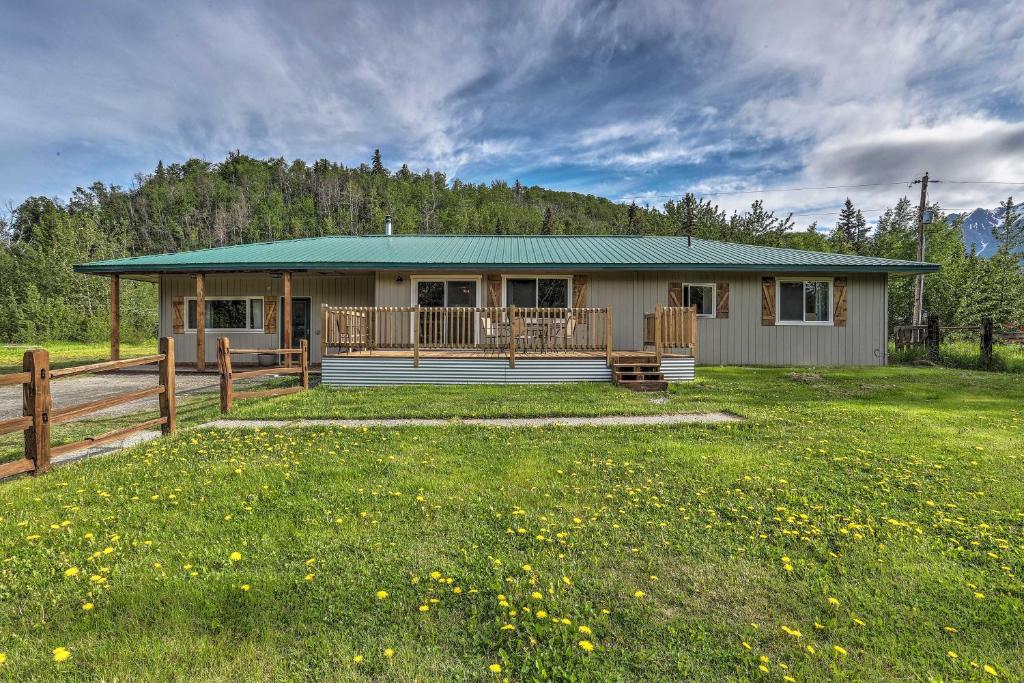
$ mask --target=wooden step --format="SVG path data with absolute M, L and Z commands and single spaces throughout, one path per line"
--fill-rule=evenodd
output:
M 617 384 L 633 391 L 644 392 L 665 391 L 668 387 L 668 382 L 663 379 L 659 380 L 630 380 L 617 382 Z
M 650 371 L 646 372 L 613 372 L 613 380 L 617 382 L 623 381 L 646 380 L 660 380 L 664 379 L 663 373 L 659 371 Z

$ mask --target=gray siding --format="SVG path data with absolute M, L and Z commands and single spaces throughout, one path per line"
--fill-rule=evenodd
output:
M 728 319 L 698 319 L 698 362 L 702 364 L 757 365 L 884 365 L 886 358 L 887 320 L 887 291 L 885 274 L 848 275 L 848 322 L 845 327 L 823 326 L 762 326 L 760 320 L 760 286 L 762 273 L 640 272 L 593 272 L 589 274 L 588 306 L 613 308 L 613 343 L 615 350 L 637 350 L 642 348 L 642 313 L 653 311 L 657 304 L 667 304 L 669 281 L 701 283 L 730 282 L 730 314 Z M 411 272 L 382 271 L 374 274 L 345 276 L 297 274 L 293 276 L 293 297 L 311 297 L 313 310 L 311 356 L 314 362 L 320 362 L 320 304 L 368 306 L 411 306 Z M 264 296 L 281 294 L 281 279 L 255 275 L 208 275 L 207 296 Z M 170 334 L 171 302 L 174 296 L 194 296 L 194 280 L 184 276 L 164 276 L 161 283 L 161 334 Z M 258 333 L 237 333 L 230 335 L 234 347 L 256 345 L 271 348 L 278 344 L 277 336 Z M 179 361 L 194 362 L 195 334 L 175 335 Z M 215 362 L 215 335 L 208 334 L 206 361 Z
M 698 318 L 698 364 L 760 365 L 881 365 L 885 363 L 887 330 L 886 299 L 886 278 L 884 274 L 848 275 L 848 320 L 846 326 L 761 326 L 761 273 L 633 272 L 629 273 L 594 273 L 590 275 L 589 306 L 611 306 L 613 311 L 613 343 L 616 349 L 640 349 L 642 342 L 642 314 L 668 302 L 668 282 L 675 281 L 698 283 L 730 282 L 730 313 L 727 319 Z
M 372 274 L 348 275 L 293 274 L 292 279 L 292 297 L 311 298 L 311 319 L 310 358 L 313 363 L 320 363 L 321 306 L 324 302 L 330 305 L 374 306 L 374 278 Z M 212 274 L 206 276 L 205 289 L 208 297 L 224 296 L 255 297 L 283 295 L 283 280 L 268 275 Z M 172 335 L 173 297 L 195 297 L 195 280 L 187 276 L 162 276 L 160 286 L 161 313 L 160 318 L 160 336 Z M 267 334 L 256 332 L 233 332 L 228 335 L 232 346 L 239 348 L 276 348 L 279 344 L 279 334 Z M 176 356 L 178 362 L 189 363 L 195 362 L 196 344 L 196 333 L 188 332 L 174 335 Z M 207 332 L 205 360 L 209 363 L 216 363 L 216 339 L 222 334 Z M 240 356 L 235 358 L 235 362 L 252 362 L 255 358 Z M 279 310 L 279 332 L 281 327 Z

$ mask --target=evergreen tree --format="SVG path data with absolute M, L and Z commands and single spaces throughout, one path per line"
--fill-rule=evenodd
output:
M 371 171 L 373 175 L 388 175 L 388 171 L 384 166 L 382 160 L 382 156 L 379 148 L 375 148 L 372 159 Z
M 540 234 L 545 235 L 549 235 L 553 234 L 553 227 L 554 219 L 552 209 L 548 207 L 544 209 L 543 220 L 540 231 Z
M 855 209 L 851 200 L 847 198 L 841 211 L 837 223 L 829 237 L 829 241 L 837 252 L 864 254 L 868 246 L 867 236 L 869 231 L 864 217 L 860 209 Z
M 1004 212 L 1002 222 L 993 228 L 992 233 L 1000 248 L 1012 253 L 1017 251 L 1024 247 L 1024 220 L 1019 220 L 1011 195 L 1006 201 L 999 203 Z
M 627 216 L 627 234 L 639 234 L 639 221 L 638 219 L 639 209 L 634 199 L 628 207 Z

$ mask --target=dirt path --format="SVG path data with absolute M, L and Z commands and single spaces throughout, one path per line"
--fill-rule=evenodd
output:
M 744 421 L 740 416 L 722 412 L 685 413 L 639 416 L 559 417 L 519 418 L 479 418 L 446 420 L 440 419 L 330 419 L 308 420 L 237 420 L 225 419 L 212 421 L 200 427 L 215 429 L 309 427 L 325 426 L 349 428 L 425 426 L 431 427 L 461 425 L 507 427 L 586 426 L 604 426 L 700 424 L 730 423 Z

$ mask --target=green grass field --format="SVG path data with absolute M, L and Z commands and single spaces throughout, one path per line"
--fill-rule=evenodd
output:
M 348 430 L 323 428 L 225 432 L 197 431 L 0 485 L 0 677 L 15 679 L 91 679 L 575 680 L 1016 680 L 1024 677 L 1024 585 L 1019 574 L 1024 556 L 1024 388 L 1014 375 L 935 369 L 754 370 L 701 368 L 698 383 L 673 385 L 667 405 L 608 387 L 520 388 L 509 396 L 493 388 L 321 391 L 239 405 L 238 414 L 273 416 L 310 410 L 322 415 L 428 415 L 448 409 L 466 415 L 595 413 L 727 409 L 748 417 L 741 425 L 653 427 L 512 429 L 467 427 Z
M 50 353 L 51 367 L 56 368 L 106 361 L 110 359 L 110 350 L 109 343 L 94 343 L 57 341 L 34 344 L 14 345 L 0 345 L 0 373 L 17 372 L 22 370 L 24 352 L 31 348 L 46 348 Z M 153 339 L 137 343 L 121 343 L 121 357 L 126 358 L 157 353 L 157 340 Z

